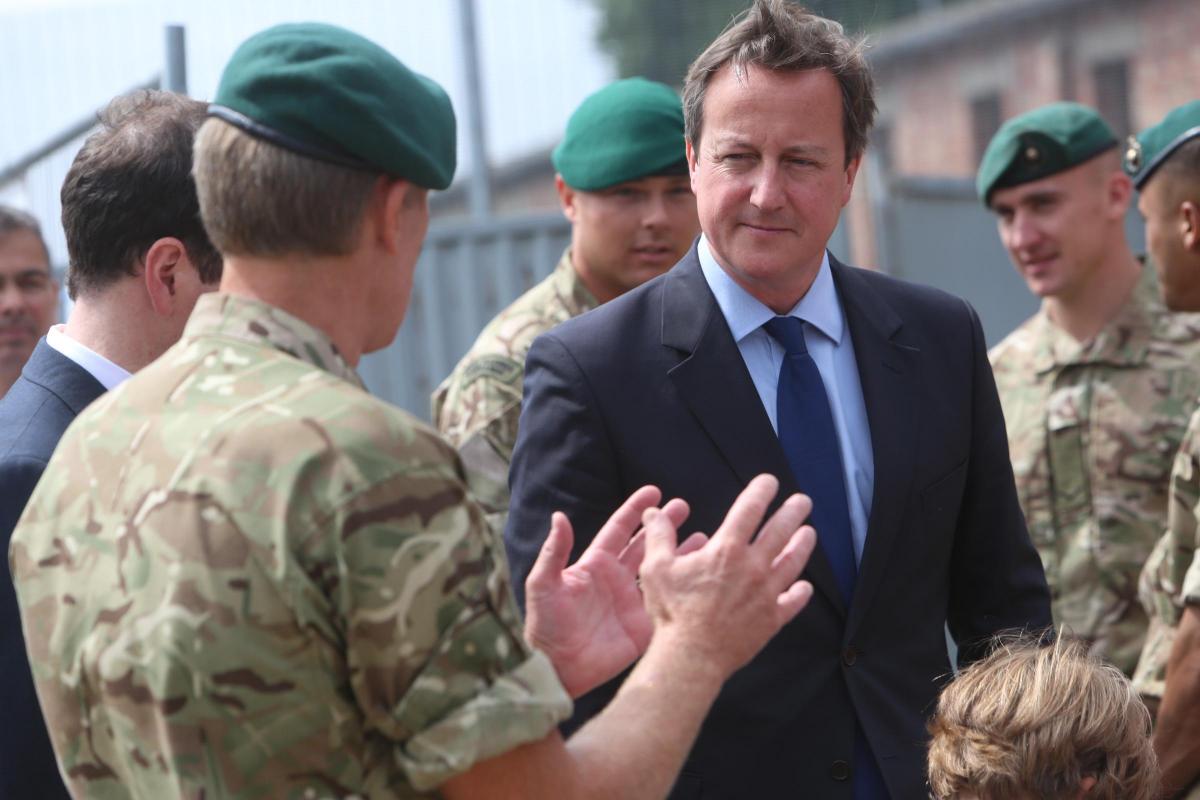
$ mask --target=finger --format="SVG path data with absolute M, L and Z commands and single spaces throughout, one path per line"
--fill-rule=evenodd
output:
M 677 529 L 668 515 L 656 508 L 651 508 L 643 512 L 643 522 L 645 530 L 646 548 L 644 563 L 659 561 L 669 561 L 674 558 L 677 544 Z
M 662 511 L 667 514 L 672 523 L 678 528 L 685 522 L 690 513 L 690 508 L 686 501 L 679 498 L 674 498 L 662 507 Z
M 795 617 L 809 602 L 813 593 L 813 586 L 807 581 L 797 581 L 780 594 L 777 600 L 777 621 L 781 627 Z
M 676 552 L 676 556 L 683 556 L 701 549 L 708 542 L 708 538 L 704 533 L 696 532 L 687 538 L 678 548 Z
M 556 511 L 552 514 L 550 530 L 544 543 L 526 580 L 526 594 L 537 591 L 553 589 L 561 579 L 561 574 L 566 567 L 573 543 L 573 531 L 569 520 L 564 513 Z
M 656 505 L 661 500 L 661 492 L 654 486 L 644 486 L 633 493 L 609 519 L 586 550 L 590 551 L 594 549 L 617 556 L 630 542 L 631 538 L 637 531 L 644 510 Z
M 645 548 L 646 538 L 644 529 L 640 529 L 630 541 L 618 557 L 618 561 L 627 569 L 634 572 L 638 570 L 645 554 Z
M 625 568 L 635 572 L 639 569 L 645 553 L 645 529 L 640 529 L 634 536 L 618 556 L 618 560 Z M 667 503 L 661 510 L 677 528 L 685 521 L 690 511 L 687 502 L 677 498 Z M 687 551 L 678 554 L 682 555 L 697 549 L 703 545 L 702 541 Z M 705 542 L 708 537 L 702 537 Z
M 782 591 L 799 577 L 806 566 L 816 544 L 815 530 L 810 526 L 804 526 L 795 532 L 772 563 L 768 585 L 778 591 Z
M 744 543 L 749 542 L 757 530 L 770 503 L 778 489 L 778 479 L 768 474 L 763 474 L 755 477 L 742 491 L 729 509 L 721 526 L 712 538 L 716 540 L 730 539 Z
M 763 526 L 753 546 L 765 555 L 768 560 L 773 560 L 789 541 L 793 533 L 799 529 L 811 512 L 812 502 L 806 495 L 793 494 L 782 504 Z

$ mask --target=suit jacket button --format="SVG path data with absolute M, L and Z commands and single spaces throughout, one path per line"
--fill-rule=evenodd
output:
M 849 779 L 850 775 L 850 766 L 848 762 L 843 760 L 835 760 L 830 767 L 830 776 L 833 780 L 840 781 L 845 781 Z
M 857 658 L 857 649 L 853 646 L 847 646 L 843 652 L 842 657 L 842 661 L 845 666 L 849 667 L 855 665 Z

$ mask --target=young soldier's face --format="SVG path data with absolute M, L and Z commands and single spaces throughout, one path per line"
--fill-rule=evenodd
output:
M 1042 298 L 1051 297 L 1067 301 L 1084 287 L 1103 264 L 1110 237 L 1104 234 L 1104 226 L 1123 224 L 1124 206 L 1114 214 L 1115 206 L 1107 190 L 1106 181 L 1111 172 L 1102 161 L 1095 159 L 1050 176 L 1013 187 L 998 189 L 992 193 L 991 207 L 997 218 L 999 235 L 1014 265 L 1032 293 Z
M 668 270 L 683 257 L 699 230 L 695 199 L 687 175 L 645 177 L 595 191 L 575 190 L 558 181 L 564 213 L 572 224 L 572 258 L 575 267 L 599 301 L 605 302 Z

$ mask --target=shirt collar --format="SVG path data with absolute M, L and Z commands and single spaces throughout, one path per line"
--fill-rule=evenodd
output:
M 729 327 L 735 342 L 739 342 L 777 314 L 734 281 L 718 263 L 703 233 L 696 249 L 703 274 Z M 808 291 L 787 314 L 806 321 L 835 344 L 840 346 L 845 328 L 845 320 L 833 280 L 828 254 L 826 250 L 816 277 Z
M 48 330 L 46 338 L 48 345 L 92 375 L 106 390 L 111 390 L 129 378 L 131 373 L 115 363 L 77 341 L 65 333 L 65 326 L 57 323 Z
M 250 298 L 220 293 L 207 293 L 199 298 L 184 330 L 184 338 L 203 336 L 218 336 L 232 338 L 275 349 L 331 373 L 360 387 L 363 385 L 355 370 L 346 362 L 329 336 L 314 326 L 272 305 Z

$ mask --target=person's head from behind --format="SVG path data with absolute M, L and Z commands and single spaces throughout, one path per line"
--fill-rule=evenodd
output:
M 1016 269 L 1036 296 L 1068 301 L 1083 294 L 1089 282 L 1104 279 L 1103 270 L 1113 257 L 1130 257 L 1124 234 L 1124 221 L 1132 193 L 1131 183 L 1121 170 L 1116 137 L 1097 111 L 1079 104 L 1062 102 L 1043 106 L 1007 121 L 992 139 L 982 159 L 977 178 L 977 190 L 982 201 L 996 216 L 999 235 Z
M 931 735 L 927 774 L 933 799 L 940 800 L 1150 800 L 1157 795 L 1159 771 L 1151 743 L 1151 717 L 1127 678 L 1117 669 L 1089 652 L 1085 643 L 1060 637 L 1055 643 L 1046 646 L 1029 639 L 1001 641 L 988 657 L 968 667 L 943 690 L 929 728 Z
M 838 23 L 814 15 L 786 0 L 759 0 L 724 31 L 689 67 L 683 93 L 688 160 L 702 229 L 719 262 L 739 284 L 768 304 L 797 300 L 814 278 L 843 206 L 848 202 L 876 109 L 872 79 L 861 42 L 846 36 Z
M 1200 311 L 1200 101 L 1193 101 L 1174 109 L 1160 122 L 1130 139 L 1124 162 L 1139 192 L 1138 208 L 1145 222 L 1146 246 L 1159 274 L 1161 292 L 1168 307 L 1178 311 Z
M 39 339 L 53 322 L 57 308 L 58 285 L 52 276 L 48 252 L 36 219 L 26 212 L 0 204 L 0 397 L 19 374 Z
M 195 173 L 203 220 L 215 244 L 244 282 L 288 266 L 296 293 L 306 293 L 304 268 L 327 269 L 335 261 L 342 275 L 329 275 L 357 302 L 355 352 L 343 353 L 352 364 L 364 353 L 390 344 L 403 318 L 412 287 L 413 271 L 428 224 L 427 191 L 448 187 L 455 168 L 455 118 L 448 97 L 438 84 L 410 70 L 384 49 L 355 33 L 323 23 L 277 25 L 252 37 L 240 46 L 223 73 L 218 91 L 196 141 Z
M 194 136 L 205 116 L 205 104 L 164 91 L 139 91 L 115 98 L 99 115 L 99 129 L 87 138 L 67 173 L 61 192 L 62 219 L 69 257 L 67 280 L 69 296 L 81 305 L 105 305 L 113 330 L 133 326 L 144 347 L 141 361 L 151 361 L 177 340 L 199 294 L 215 289 L 221 274 L 221 260 L 202 226 L 191 169 Z
M 565 136 L 553 153 L 557 188 L 564 213 L 572 224 L 571 248 L 573 265 L 598 300 L 605 302 L 663 272 L 680 260 L 699 231 L 695 200 L 690 184 L 684 147 L 682 106 L 678 97 L 668 85 L 631 77 L 608 85 L 586 98 L 568 120 Z

